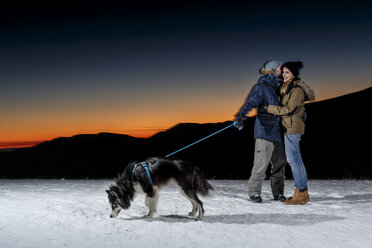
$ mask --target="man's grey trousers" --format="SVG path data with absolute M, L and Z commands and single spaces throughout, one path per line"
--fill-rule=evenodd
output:
M 252 170 L 251 175 L 248 182 L 248 196 L 261 195 L 262 184 L 264 180 L 266 175 L 265 173 L 267 169 L 269 162 L 271 162 L 271 175 L 270 179 L 271 183 L 271 187 L 273 196 L 284 195 L 285 168 L 287 163 L 285 153 L 283 142 L 278 142 L 261 139 L 256 139 L 255 145 L 254 164 Z

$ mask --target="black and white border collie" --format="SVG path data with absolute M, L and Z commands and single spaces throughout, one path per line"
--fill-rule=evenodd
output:
M 199 168 L 185 161 L 175 159 L 158 157 L 152 157 L 141 163 L 132 162 L 124 169 L 123 173 L 118 175 L 115 179 L 116 185 L 111 185 L 108 191 L 106 190 L 112 210 L 110 217 L 113 218 L 117 217 L 119 213 L 122 209 L 128 209 L 137 193 L 142 193 L 146 194 L 145 199 L 145 204 L 149 209 L 149 213 L 143 217 L 152 217 L 156 209 L 161 188 L 169 184 L 175 184 L 180 191 L 192 204 L 192 210 L 188 216 L 195 216 L 198 210 L 199 214 L 196 220 L 203 220 L 204 212 L 203 204 L 198 197 L 197 193 L 203 196 L 208 196 L 212 188 Z

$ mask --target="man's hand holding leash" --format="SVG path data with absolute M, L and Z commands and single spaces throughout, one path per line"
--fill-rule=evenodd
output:
M 239 129 L 239 131 L 243 129 L 244 125 L 244 120 L 245 122 L 246 116 L 244 114 L 240 113 L 239 112 L 236 116 L 236 118 L 233 124 L 235 125 L 233 126 Z M 248 117 L 253 117 L 257 115 L 257 109 L 253 108 L 247 114 Z

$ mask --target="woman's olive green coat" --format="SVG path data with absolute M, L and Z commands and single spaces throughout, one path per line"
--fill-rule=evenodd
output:
M 282 116 L 282 125 L 284 129 L 284 134 L 304 134 L 305 130 L 305 124 L 302 118 L 305 111 L 305 106 L 304 102 L 309 100 L 313 100 L 315 99 L 313 90 L 301 80 L 297 80 L 290 84 L 286 93 L 282 99 L 282 106 L 269 105 L 267 111 L 268 113 Z

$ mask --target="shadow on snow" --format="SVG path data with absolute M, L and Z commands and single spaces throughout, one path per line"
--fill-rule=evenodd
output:
M 287 226 L 306 225 L 311 225 L 316 224 L 321 222 L 334 221 L 339 221 L 345 219 L 344 217 L 314 214 L 280 214 L 276 213 L 272 214 L 257 214 L 248 213 L 244 214 L 222 215 L 210 215 L 204 216 L 203 223 L 211 223 L 234 224 L 242 224 L 247 225 L 265 223 L 271 224 L 275 224 Z M 185 216 L 175 215 L 165 215 L 152 218 L 135 217 L 129 218 L 121 218 L 125 221 L 140 220 L 150 222 L 162 221 L 169 223 L 175 223 L 195 221 L 195 218 Z
M 243 214 L 221 215 L 205 215 L 202 223 L 243 224 L 247 225 L 264 223 L 288 226 L 314 225 L 321 222 L 334 221 L 339 221 L 345 219 L 345 217 L 316 214 L 286 214 L 280 213 L 264 214 L 242 213 Z M 351 204 L 372 203 L 372 194 L 361 194 L 357 195 L 350 195 L 342 197 L 310 197 L 310 203 L 326 205 L 341 204 Z M 162 215 L 151 218 L 138 217 L 126 218 L 119 218 L 125 221 L 141 220 L 143 221 L 152 222 L 161 221 L 169 223 L 183 223 L 195 221 L 195 217 L 184 216 L 172 214 L 173 215 Z M 236 198 L 240 196 L 232 196 Z
M 311 197 L 311 194 L 310 197 L 310 201 L 316 203 L 329 205 L 336 204 L 345 203 L 343 204 L 371 203 L 372 201 L 372 194 L 359 194 L 357 195 L 349 195 L 342 197 Z

